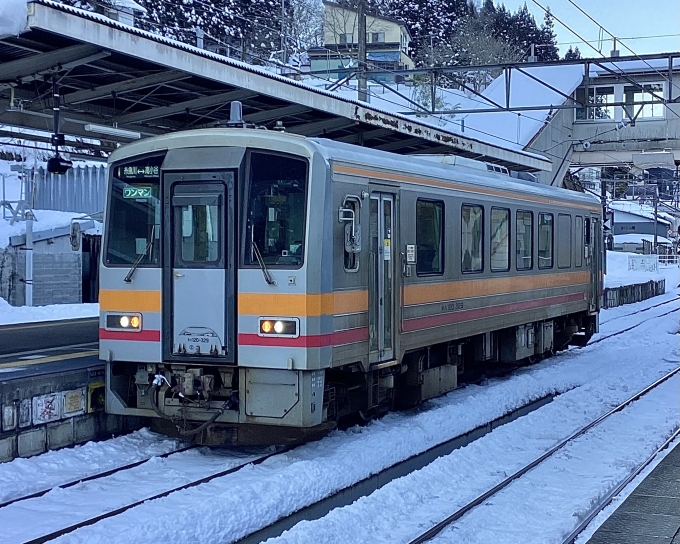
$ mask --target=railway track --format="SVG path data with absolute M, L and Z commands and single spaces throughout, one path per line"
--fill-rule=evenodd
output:
M 631 404 L 659 386 L 666 381 L 680 372 L 679 366 L 653 383 L 636 393 L 620 404 L 559 442 L 533 461 L 515 472 L 484 493 L 457 510 L 437 524 L 410 541 L 409 544 L 422 544 L 431 540 L 462 517 L 500 492 L 517 480 L 549 459 L 566 446 L 615 414 L 623 410 Z M 658 451 L 640 466 L 634 472 L 613 490 L 611 496 L 603 506 L 603 501 L 597 504 L 589 515 L 590 519 L 605 507 L 614 496 L 650 463 Z M 572 533 L 565 542 L 573 542 L 579 531 Z M 672 437 L 661 447 L 659 451 L 668 445 L 678 434 L 677 430 Z
M 173 493 L 192 488 L 235 472 L 248 465 L 257 465 L 276 455 L 286 452 L 290 449 L 286 447 L 277 449 L 222 470 L 213 472 L 206 476 L 189 481 L 157 493 L 153 493 L 119 507 L 57 529 L 42 535 L 24 540 L 24 544 L 41 544 L 70 533 L 78 529 L 92 525 L 105 519 L 117 516 L 145 502 L 163 498 Z M 139 466 L 147 461 L 143 461 L 98 475 L 88 480 L 98 479 Z M 195 447 L 189 446 L 180 451 L 176 451 L 164 456 L 166 458 L 179 454 Z M 77 481 L 69 485 L 77 485 Z
M 639 327 L 646 323 L 646 320 L 619 331 L 606 335 L 600 337 L 596 339 L 589 342 L 588 346 L 591 346 L 609 339 L 626 333 Z M 662 314 L 656 315 L 651 319 L 657 319 L 669 315 L 673 313 L 680 312 L 680 308 L 675 308 L 671 310 Z M 582 349 L 587 346 L 584 346 L 579 348 Z
M 0 501 L 0 509 L 19 502 L 27 500 L 41 497 L 48 493 L 57 489 L 66 489 L 81 483 L 92 481 L 107 477 L 122 471 L 129 470 L 145 463 L 154 458 L 166 458 L 172 455 L 193 449 L 197 447 L 196 445 L 189 445 L 164 453 L 155 455 L 98 473 L 77 478 L 67 482 L 44 488 L 44 489 Z
M 611 318 L 600 322 L 600 326 L 621 319 L 642 313 L 668 304 L 677 303 L 680 299 L 678 294 L 675 298 L 648 306 L 644 308 L 620 315 Z

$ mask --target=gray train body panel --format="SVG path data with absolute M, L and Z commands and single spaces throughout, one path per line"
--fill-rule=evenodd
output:
M 512 362 L 529 357 L 543 357 L 581 335 L 585 342 L 597 327 L 601 281 L 599 243 L 600 213 L 595 198 L 459 166 L 454 167 L 330 141 L 250 129 L 208 129 L 151 138 L 113 152 L 106 237 L 101 266 L 100 357 L 107 361 L 107 408 L 111 413 L 152 416 L 164 432 L 187 432 L 210 420 L 193 437 L 203 443 L 287 442 L 308 438 L 332 428 L 338 418 L 353 412 L 378 413 L 393 406 L 413 404 L 457 387 L 457 375 L 467 366 L 489 360 Z M 519 270 L 515 239 L 517 211 L 531 218 L 531 269 Z M 539 214 L 552 214 L 551 268 L 539 268 L 538 239 L 549 231 L 539 231 Z M 483 239 L 482 271 L 470 273 L 462 271 L 463 245 L 476 237 Z M 464 212 L 482 213 L 483 228 L 461 235 Z M 439 237 L 432 247 L 416 238 L 429 224 Z M 133 213 L 147 213 L 148 231 L 133 224 Z M 491 261 L 506 255 L 508 270 L 491 271 Z M 306 180 L 294 177 L 298 159 L 305 160 Z M 120 328 L 119 321 L 139 316 L 138 328 Z M 491 233 L 491 213 L 506 220 Z M 280 167 L 280 175 L 266 170 L 272 162 Z M 304 205 L 303 234 L 299 229 L 302 201 Z M 432 254 L 438 268 L 425 264 Z M 493 258 L 490 239 L 498 244 Z

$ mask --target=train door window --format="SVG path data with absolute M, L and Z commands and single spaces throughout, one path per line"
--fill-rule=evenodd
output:
M 483 256 L 483 206 L 463 204 L 461 211 L 461 269 L 463 273 L 482 272 L 484 267 Z
M 444 203 L 439 201 L 416 200 L 416 233 L 417 255 L 416 269 L 417 275 L 441 275 L 444 271 Z
M 575 267 L 582 267 L 583 255 L 584 252 L 583 247 L 583 239 L 584 225 L 582 216 L 575 216 L 575 234 L 576 232 L 575 241 Z
M 347 245 L 344 240 L 346 230 L 345 225 L 347 224 L 343 224 L 343 240 L 344 268 L 346 272 L 356 272 L 359 268 L 359 253 L 347 251 Z M 359 227 L 360 223 L 360 202 L 354 198 L 346 198 L 343 208 L 352 210 L 354 213 L 354 218 L 356 218 L 354 223 L 355 227 Z M 359 233 L 357 237 L 360 238 L 360 230 Z
M 516 270 L 525 270 L 532 269 L 533 265 L 533 212 L 518 210 L 516 214 Z
M 557 235 L 557 260 L 558 268 L 570 268 L 572 260 L 572 224 L 571 215 L 563 214 L 558 214 Z
M 510 210 L 498 208 L 491 208 L 491 253 L 490 262 L 492 271 L 508 271 L 510 267 Z
M 540 269 L 547 269 L 553 267 L 554 229 L 554 218 L 553 214 L 543 213 L 539 213 L 538 236 L 538 263 Z
M 591 243 L 591 219 L 587 217 L 585 219 L 583 235 L 585 245 L 590 247 Z
M 181 209 L 181 260 L 186 263 L 191 262 L 201 262 L 205 263 L 216 262 L 219 258 L 219 240 L 220 228 L 219 207 L 216 203 L 212 205 L 205 204 L 183 205 Z

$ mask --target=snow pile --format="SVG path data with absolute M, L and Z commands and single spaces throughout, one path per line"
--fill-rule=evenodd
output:
M 15 307 L 10 305 L 7 301 L 0 297 L 0 326 L 10 324 L 30 322 L 49 321 L 65 319 L 92 317 L 97 317 L 99 314 L 99 305 L 95 303 L 57 304 L 52 305 L 29 307 L 25 306 L 21 307 Z
M 27 0 L 2 0 L 0 3 L 0 38 L 17 35 L 23 31 L 27 25 Z

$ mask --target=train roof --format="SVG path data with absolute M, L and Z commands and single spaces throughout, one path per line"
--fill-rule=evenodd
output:
M 482 170 L 476 167 L 459 164 L 447 164 L 426 159 L 419 156 L 404 156 L 380 150 L 369 149 L 331 140 L 321 139 L 309 139 L 323 148 L 328 159 L 364 166 L 389 170 L 394 173 L 433 178 L 440 178 L 482 188 L 489 188 L 526 194 L 573 203 L 586 204 L 599 209 L 599 200 L 592 195 L 509 177 L 504 174 Z
M 311 138 L 289 133 L 258 129 L 242 128 L 213 128 L 182 131 L 141 140 L 122 147 L 114 151 L 109 158 L 109 164 L 132 156 L 181 147 L 198 147 L 231 146 L 263 148 L 311 157 L 317 152 L 330 162 L 342 162 L 357 166 L 383 170 L 396 174 L 443 179 L 482 188 L 508 191 L 586 205 L 599 208 L 599 201 L 591 195 L 513 178 L 503 174 L 481 170 L 470 166 L 440 163 L 420 157 L 401 155 L 322 138 Z

